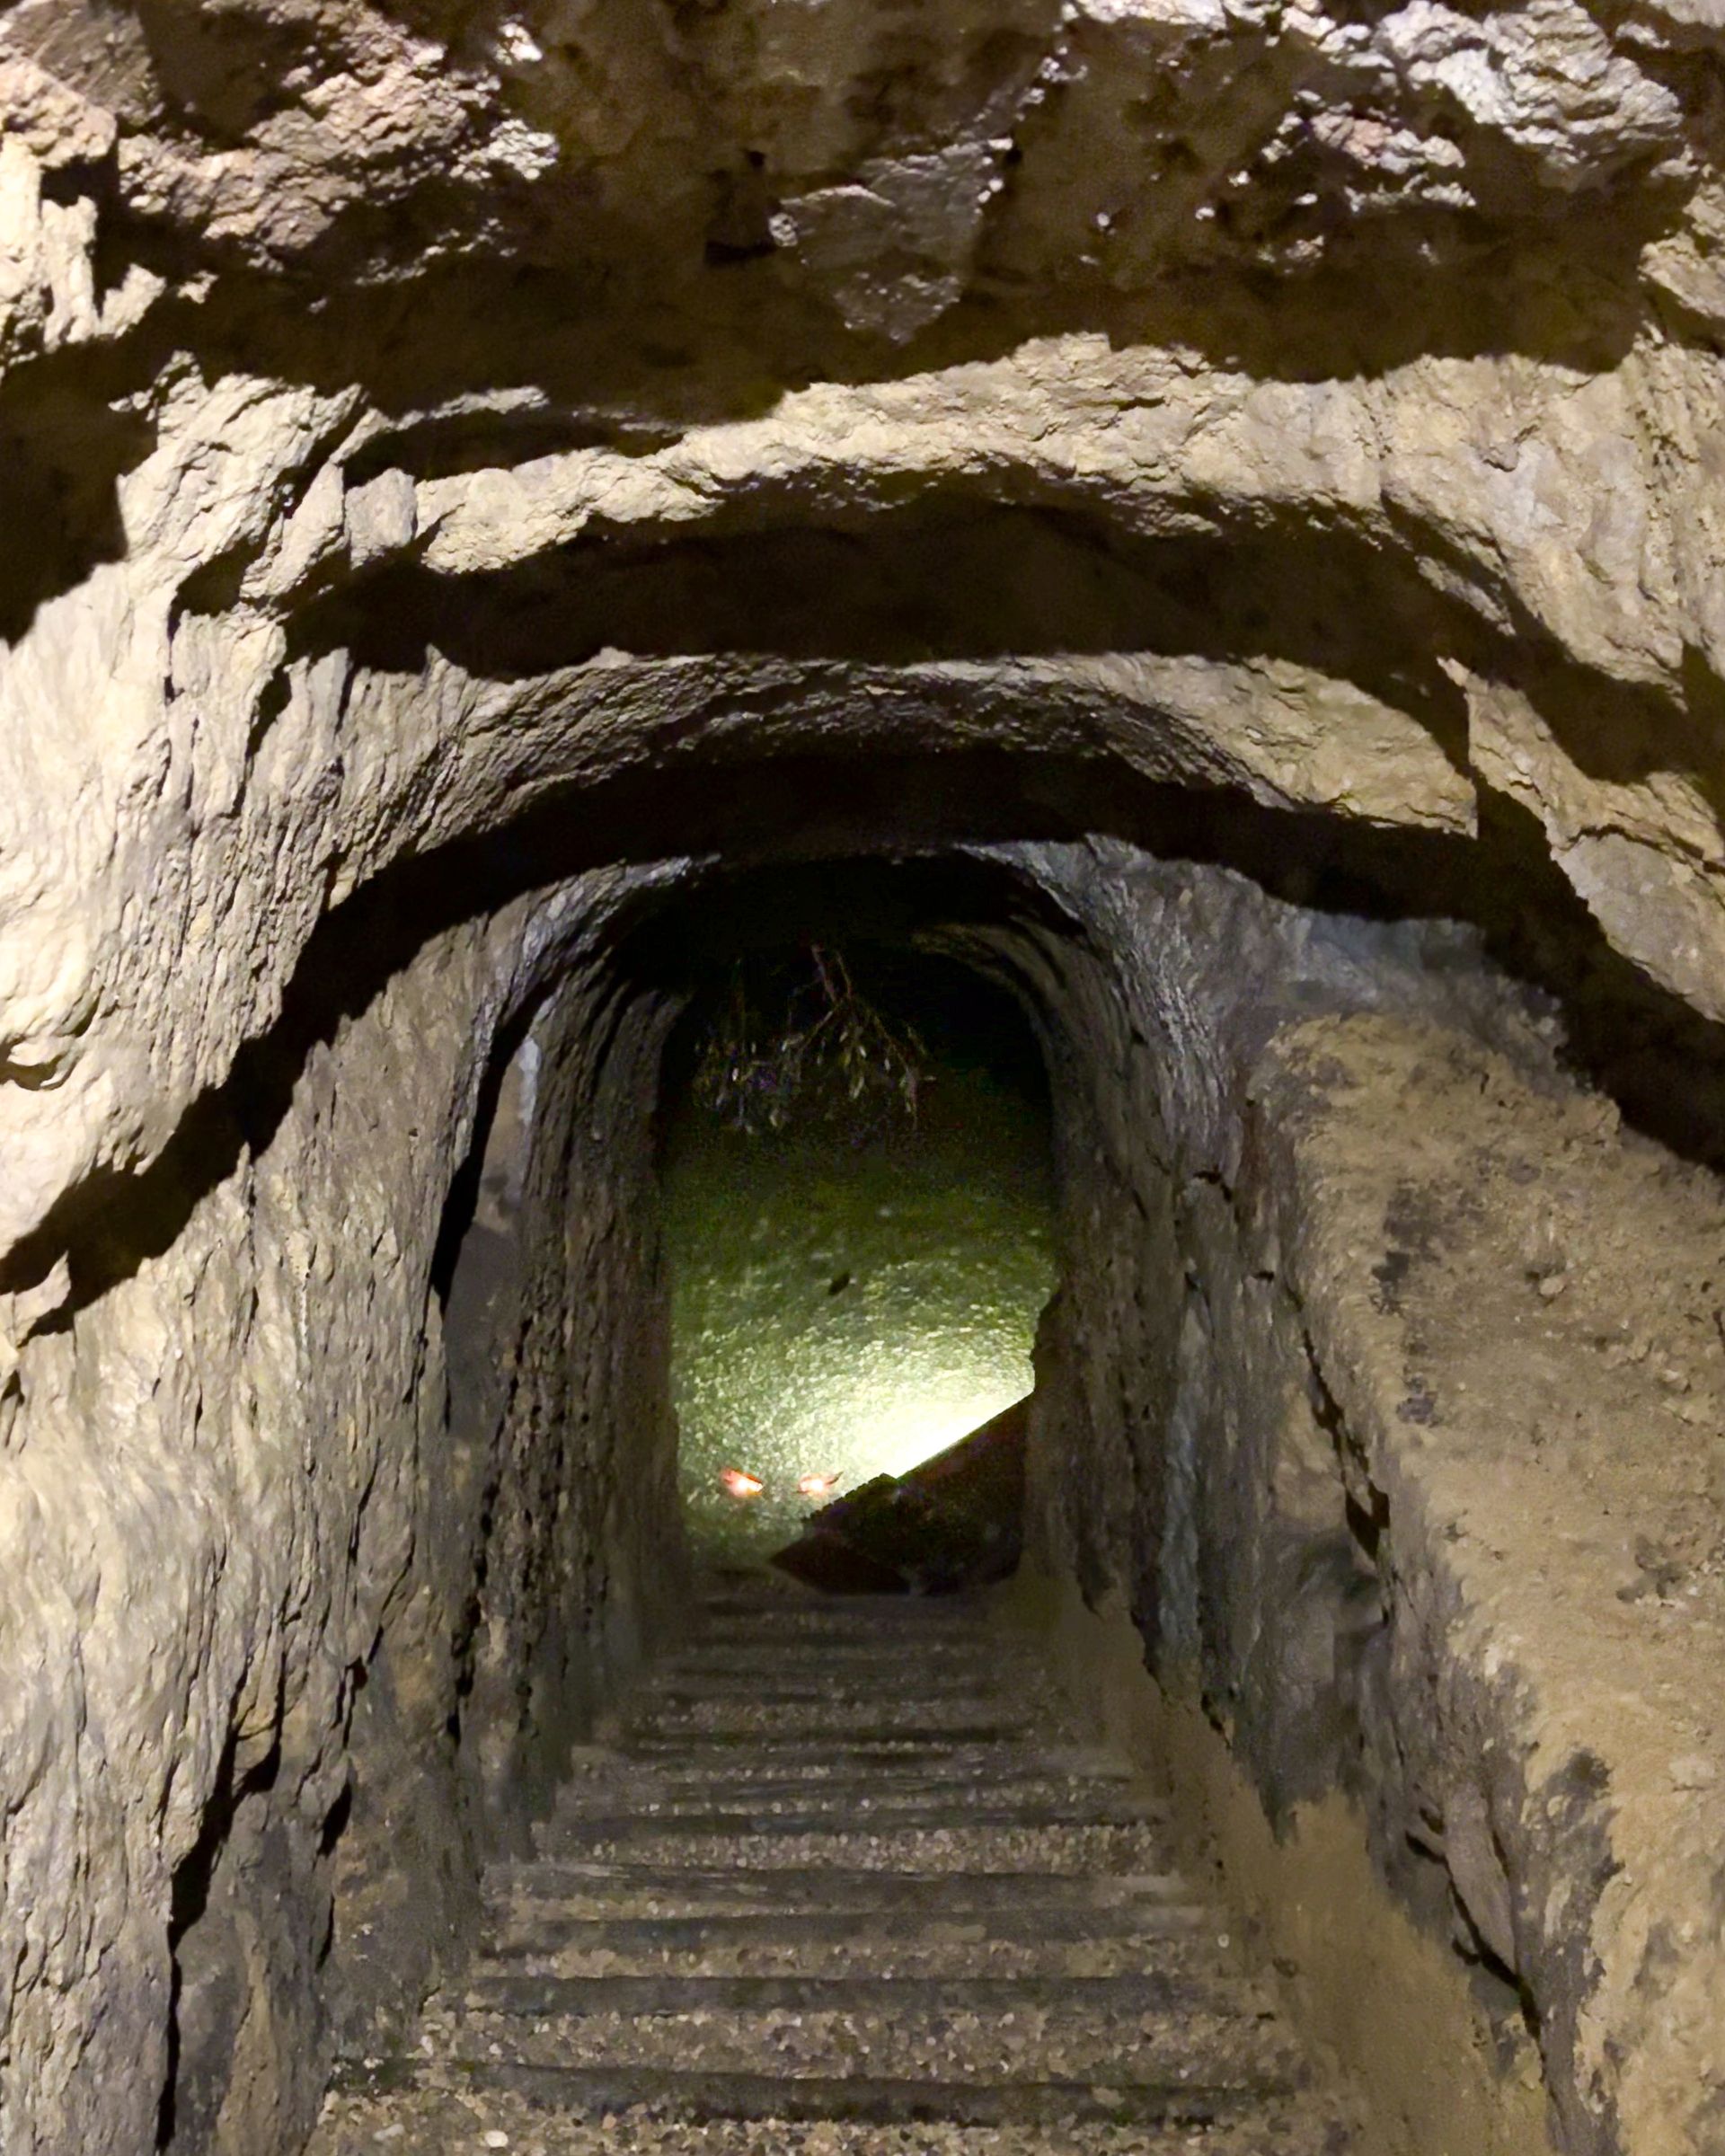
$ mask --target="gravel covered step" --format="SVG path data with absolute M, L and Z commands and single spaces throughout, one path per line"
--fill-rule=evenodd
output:
M 765 1651 L 783 1645 L 821 1644 L 843 1646 L 889 1657 L 907 1639 L 915 1639 L 919 1654 L 927 1642 L 968 1648 L 983 1657 L 1004 1647 L 999 1636 L 972 1611 L 954 1609 L 945 1604 L 897 1604 L 889 1613 L 859 1616 L 841 1605 L 811 1604 L 759 1612 L 723 1611 L 710 1613 L 688 1644 L 691 1649 L 733 1648 L 746 1651 Z
M 781 1658 L 788 1664 L 816 1658 L 858 1667 L 904 1661 L 907 1646 L 933 1670 L 948 1658 L 968 1659 L 983 1669 L 1007 1657 L 1022 1661 L 1020 1650 L 976 1621 L 942 1621 L 924 1618 L 869 1627 L 832 1621 L 819 1612 L 804 1616 L 751 1624 L 737 1621 L 707 1624 L 679 1653 L 696 1657 L 705 1665 L 764 1669 Z
M 1047 1722 L 1047 1709 L 1039 1715 L 1033 1701 L 956 1700 L 884 1693 L 866 1700 L 842 1696 L 781 1701 L 744 1697 L 695 1701 L 641 1710 L 624 1726 L 626 1733 L 667 1738 L 703 1733 L 738 1745 L 758 1738 L 811 1737 L 854 1744 L 914 1736 L 925 1743 L 981 1743 L 1022 1738 Z
M 753 1733 L 744 1742 L 726 1730 L 695 1729 L 660 1733 L 645 1728 L 630 1733 L 625 1754 L 657 1771 L 662 1763 L 687 1772 L 800 1772 L 812 1764 L 825 1769 L 842 1763 L 852 1771 L 907 1772 L 945 1762 L 976 1763 L 976 1772 L 985 1771 L 989 1759 L 1020 1758 L 1035 1752 L 1034 1733 L 1016 1725 L 1005 1727 L 990 1719 L 969 1734 L 883 1727 Z
M 775 1638 L 770 1647 L 774 1667 L 793 1670 L 903 1668 L 903 1658 L 891 1638 L 871 1630 L 859 1634 L 793 1631 Z M 918 1632 L 916 1651 L 919 1667 L 931 1671 L 969 1667 L 983 1678 L 1007 1661 L 1030 1670 L 1039 1667 L 1034 1657 L 992 1637 L 967 1630 L 941 1635 Z M 718 1639 L 708 1633 L 670 1654 L 658 1666 L 660 1674 L 730 1675 L 760 1667 L 745 1634 Z
M 961 1912 L 947 1916 L 922 1913 L 746 1912 L 701 1917 L 571 1920 L 557 1904 L 527 1903 L 493 1914 L 486 1948 L 491 1966 L 525 1966 L 562 1975 L 1076 1975 L 1214 1970 L 1219 1951 L 1213 1912 L 1193 1904 L 1140 1904 L 1111 1911 L 1091 1907 Z
M 1095 1976 L 811 1976 L 808 1975 L 571 1976 L 486 1971 L 474 1973 L 461 1992 L 463 2011 L 560 2020 L 604 2015 L 632 2018 L 741 2016 L 970 2017 L 1142 2017 L 1176 2014 L 1272 2019 L 1269 2004 L 1233 1974 L 1142 1972 Z
M 566 1788 L 570 1797 L 638 1776 L 659 1788 L 692 1789 L 841 1788 L 868 1791 L 902 1788 L 1005 1790 L 1030 1780 L 1097 1789 L 1133 1780 L 1120 1763 L 1080 1748 L 1017 1745 L 897 1745 L 885 1753 L 816 1741 L 761 1754 L 756 1749 L 702 1744 L 586 1754 Z
M 932 1777 L 827 1778 L 826 1781 L 782 1777 L 740 1781 L 687 1779 L 671 1783 L 655 1773 L 640 1772 L 634 1778 L 623 1774 L 571 1784 L 560 1796 L 553 1816 L 571 1824 L 620 1813 L 693 1821 L 724 1815 L 783 1822 L 799 1815 L 813 1824 L 834 1818 L 864 1820 L 885 1814 L 910 1823 L 927 1824 L 937 1815 L 1033 1815 L 1082 1825 L 1143 1821 L 1164 1817 L 1166 1806 L 1147 1793 L 1077 1777 L 1000 1776 L 949 1781 Z
M 721 2120 L 855 2123 L 885 2126 L 933 2124 L 986 2129 L 1039 2129 L 1060 2138 L 1031 2145 L 1048 2156 L 1066 2149 L 1068 2129 L 1092 2124 L 1197 2129 L 1241 2120 L 1264 2106 L 1284 2103 L 1294 2092 L 1278 2084 L 1207 2083 L 1194 2073 L 1135 2081 L 1088 2077 L 995 2082 L 892 2075 L 784 2076 L 770 2072 L 642 2069 L 627 2066 L 569 2066 L 482 2059 L 451 2061 L 450 2076 L 473 2092 L 514 2096 L 571 2118 L 600 2123 L 632 2108 L 678 2122 L 684 2132 Z M 388 2078 L 379 2074 L 371 2085 L 388 2090 Z
M 488 1901 L 493 1929 L 509 1922 L 521 1943 L 509 1952 L 541 1952 L 529 1940 L 553 1939 L 570 1951 L 606 1950 L 619 1956 L 663 1951 L 729 1952 L 745 1941 L 771 1946 L 787 1957 L 828 1946 L 844 1948 L 898 1943 L 972 1945 L 980 1952 L 992 1943 L 1101 1943 L 1119 1940 L 1144 1954 L 1157 1942 L 1200 1932 L 1226 1945 L 1231 1935 L 1216 1931 L 1214 1907 L 1192 1896 L 1182 1879 L 1142 1884 L 1146 1890 L 1106 1900 L 1092 1893 L 1063 1900 L 1015 1894 L 992 1903 L 955 1895 L 937 1902 L 895 1895 L 862 1908 L 854 1896 L 835 1897 L 838 1905 L 737 1907 L 698 1915 L 571 1915 L 570 1900 L 525 1889 Z M 881 1875 L 866 1875 L 870 1885 L 881 1886 Z
M 827 1803 L 811 1802 L 806 1794 L 754 1804 L 712 1808 L 657 1799 L 643 1793 L 636 1806 L 625 1811 L 600 1810 L 579 1801 L 562 1801 L 548 1825 L 615 1847 L 651 1835 L 661 1826 L 673 1828 L 680 1836 L 721 1838 L 777 1835 L 936 1833 L 1004 1828 L 1046 1833 L 1166 1823 L 1166 1806 L 1150 1796 L 1101 1792 L 1088 1799 L 1059 1791 L 1051 1801 L 988 1802 L 986 1792 L 958 1801 L 949 1793 L 876 1805 L 852 1793 Z
M 963 1641 L 981 1648 L 1000 1644 L 1000 1637 L 976 1604 L 957 1597 L 918 1600 L 881 1597 L 811 1596 L 767 1604 L 708 1604 L 701 1613 L 685 1645 L 692 1648 L 739 1640 L 836 1640 L 862 1645 L 873 1643 L 877 1651 L 891 1651 L 892 1642 L 914 1636 L 919 1641 L 948 1639 Z
M 802 1701 L 900 1700 L 906 1692 L 903 1669 L 890 1657 L 831 1659 L 803 1667 L 791 1666 L 775 1656 L 768 1669 L 743 1669 L 721 1672 L 664 1670 L 644 1686 L 640 1699 L 650 1708 L 738 1700 L 789 1706 Z M 969 1702 L 993 1696 L 986 1668 L 968 1657 L 961 1663 L 933 1666 L 918 1671 L 914 1695 L 922 1701 L 954 1698 Z M 1028 1672 L 1024 1683 L 1034 1681 Z
M 1302 2057 L 1279 2023 L 1233 2004 L 1176 2006 L 1162 2012 L 1075 2003 L 1038 2008 L 944 2011 L 890 2002 L 879 2007 L 787 2010 L 712 2007 L 680 2011 L 525 2016 L 464 2007 L 451 2016 L 450 2056 L 471 2061 L 499 2058 L 546 2066 L 631 2066 L 829 2079 L 837 2073 L 983 2083 L 1084 2079 L 1127 2085 L 1175 2083 L 1190 2078 L 1220 2087 L 1287 2090 L 1302 2080 Z
M 600 1915 L 694 1915 L 738 1910 L 943 1915 L 1004 1908 L 1029 1911 L 1054 1908 L 1112 1909 L 1174 1905 L 1190 1900 L 1190 1882 L 1163 1869 L 1128 1873 L 957 1871 L 909 1873 L 824 1865 L 754 1869 L 674 1868 L 562 1858 L 496 1866 L 486 1881 L 489 1900 L 535 1898 L 562 1907 L 571 1918 Z
M 696 1607 L 709 1621 L 742 1618 L 756 1622 L 782 1619 L 798 1619 L 878 1633 L 900 1622 L 913 1625 L 920 1631 L 959 1621 L 986 1631 L 976 1602 L 961 1595 L 925 1597 L 814 1592 L 798 1587 L 774 1588 L 718 1584 L 702 1592 Z
M 1247 2115 L 1206 2121 L 1196 2140 L 1191 2121 L 1117 2124 L 1062 2118 L 1057 2127 L 1031 2123 L 966 2125 L 929 2118 L 902 2125 L 845 2119 L 706 2116 L 697 2123 L 657 2107 L 629 2107 L 589 2119 L 553 2108 L 511 2090 L 473 2083 L 447 2088 L 421 2083 L 371 2095 L 357 2090 L 340 2099 L 317 2138 L 317 2156 L 471 2156 L 500 2146 L 520 2156 L 1343 2156 L 1348 2144 L 1331 2107 L 1303 2098 L 1261 2099 Z
M 720 1855 L 731 1869 L 746 1870 L 835 1867 L 846 1869 L 939 1874 L 951 1872 L 1073 1874 L 1137 1872 L 1155 1869 L 1163 1852 L 1152 1829 L 1139 1825 L 1077 1825 L 1010 1814 L 999 1818 L 957 1814 L 947 1824 L 912 1825 L 884 1821 L 871 1827 L 826 1823 L 811 1827 L 778 1823 L 740 1830 L 729 1825 L 694 1827 L 639 1818 L 606 1822 L 605 1831 L 547 1821 L 535 1837 L 544 1854 L 579 1853 L 601 1860 L 623 1857 L 663 1869 L 678 1867 L 712 1868 Z

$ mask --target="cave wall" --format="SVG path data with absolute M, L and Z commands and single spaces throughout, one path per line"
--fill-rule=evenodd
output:
M 244 1084 L 214 1100 L 93 1247 L 68 1298 L 20 1343 L 5 1383 L 6 1886 L 3 1913 L 10 2011 L 0 2134 L 9 2152 L 90 2148 L 292 2149 L 315 2114 L 337 2019 L 355 2030 L 410 2002 L 472 1906 L 474 1845 L 514 1828 L 532 1787 L 506 1794 L 455 1741 L 468 1604 L 477 1601 L 494 1660 L 523 1666 L 568 1613 L 562 1560 L 584 1551 L 576 1592 L 627 1611 L 605 1642 L 613 1666 L 651 1621 L 655 1578 L 638 1535 L 631 1577 L 609 1577 L 599 1524 L 545 1500 L 541 1459 L 522 1440 L 518 1396 L 534 1386 L 518 1303 L 494 1343 L 524 1369 L 466 1467 L 451 1457 L 435 1255 L 452 1181 L 473 1137 L 489 1047 L 565 963 L 597 895 L 564 895 L 562 921 L 529 906 L 436 937 L 367 993 L 348 982 L 248 1062 Z M 617 1336 L 582 1330 L 593 1278 L 647 1260 L 653 1215 L 636 1190 L 648 1107 L 637 1096 L 583 1097 L 576 987 L 564 989 L 561 1128 L 539 1119 L 534 1137 L 554 1219 L 529 1206 L 539 1312 L 575 1349 L 533 1414 L 564 1435 L 566 1466 L 590 1443 L 582 1415 L 638 1407 L 637 1443 L 664 1432 L 663 1379 Z M 557 1741 L 597 1682 L 575 1639 L 507 1719 L 517 1753 Z M 488 1534 L 535 1573 L 486 1596 L 479 1568 Z M 568 1127 L 574 1105 L 599 1129 L 634 1134 L 610 1153 Z M 464 1502 L 473 1480 L 487 1487 L 484 1517 Z M 564 1236 L 592 1236 L 602 1248 L 565 1252 Z M 555 1273 L 545 1244 L 583 1269 Z
M 394 860 L 500 822 L 554 787 L 800 753 L 1001 747 L 1464 840 L 1491 796 L 1521 803 L 1612 942 L 1703 1012 L 1725 1011 L 1716 759 L 1720 661 L 1718 39 L 1687 5 L 1548 0 L 1469 13 L 1420 0 L 1358 25 L 1317 10 L 1178 4 L 950 11 L 912 34 L 889 9 L 719 11 L 381 8 L 356 0 L 101 8 L 27 0 L 4 26 L 8 250 L 0 420 L 22 488 L 0 694 L 6 811 L 0 968 L 8 1009 L 0 1229 L 50 1260 L 81 1189 L 145 1165 L 276 1008 L 322 914 Z
M 454 1499 L 456 1516 L 489 1522 L 462 1684 L 492 1841 L 506 1837 L 525 1851 L 526 1819 L 547 1804 L 568 1749 L 677 1616 L 686 1581 L 676 1475 L 676 1430 L 670 1399 L 668 1295 L 660 1260 L 653 1156 L 659 1056 L 676 1006 L 620 988 L 606 959 L 596 955 L 585 974 L 567 976 L 543 1020 L 533 1146 L 521 1194 L 520 1279 L 505 1330 L 491 1336 L 506 1386 L 483 1491 Z M 498 1485 L 516 1494 L 500 1512 L 491 1493 Z
M 331 1958 L 315 1981 L 336 2046 L 353 2057 L 403 2034 L 430 1984 L 472 1945 L 480 1863 L 503 1848 L 523 1850 L 576 1741 L 677 1620 L 685 1580 L 652 1156 L 656 1069 L 669 1007 L 617 987 L 606 938 L 628 888 L 589 879 L 539 909 L 530 1001 L 495 1038 L 467 1155 L 451 1180 L 430 1275 L 447 1367 L 446 1411 L 417 1460 L 413 1552 L 360 1679 L 350 1733 L 352 1792 L 332 1846 L 338 1910 Z
M 1173 1716 L 1216 1732 L 1289 1860 L 1248 1912 L 1273 1952 L 1301 1965 L 1316 2030 L 1363 2075 L 1400 2147 L 1441 2146 L 1465 2102 L 1512 2148 L 1521 2090 L 1543 2088 L 1557 2148 L 1636 2152 L 1708 2147 L 1717 2133 L 1721 1976 L 1709 1919 L 1719 1895 L 1718 1659 L 1725 1522 L 1716 1456 L 1725 1344 L 1712 1316 L 1719 1200 L 1714 1179 L 1623 1126 L 1614 1104 L 1561 1066 L 1550 1005 L 1502 977 L 1464 931 L 1322 915 L 1272 899 L 1232 872 L 1133 861 L 1108 852 L 1043 859 L 1039 873 L 1072 910 L 1041 968 L 1052 1040 L 1066 1032 L 1066 1286 L 1040 1340 L 1031 1481 L 1037 1565 L 1131 1625 Z M 1431 2072 L 1419 2019 L 1454 2043 L 1455 2023 L 1417 1993 L 1392 2042 L 1361 1988 L 1377 1948 L 1348 1905 L 1302 1909 L 1301 1842 L 1321 1851 L 1338 1802 L 1369 1850 L 1383 1894 L 1448 1952 L 1476 2001 L 1475 2045 Z
M 174 2130 L 192 2146 L 214 2134 L 236 2054 L 316 2057 L 306 1970 L 324 1950 L 331 1888 L 316 1852 L 349 1786 L 342 1739 L 356 1670 L 363 1669 L 412 1546 L 415 1458 L 430 1439 L 438 1342 L 425 1324 L 427 1256 L 471 1082 L 441 1005 L 482 1009 L 491 969 L 486 937 L 466 932 L 431 947 L 376 1003 L 284 1071 L 277 1126 L 247 1132 L 255 1100 L 216 1105 L 198 1149 L 152 1180 L 147 1205 L 119 1217 L 111 1284 L 21 1346 L 8 1384 L 5 1521 L 9 1657 L 6 1933 L 11 2012 L 3 2132 L 9 2150 L 152 2146 L 172 2068 Z M 244 2074 L 232 2145 L 286 2141 L 307 2099 L 299 2071 Z M 390 1142 L 411 1126 L 429 1134 L 421 1148 Z

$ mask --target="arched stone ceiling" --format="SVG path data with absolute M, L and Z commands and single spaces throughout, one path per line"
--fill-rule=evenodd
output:
M 722 826 L 682 822 L 689 777 L 797 761 L 1003 755 L 1468 842 L 1487 798 L 1517 803 L 1614 945 L 1711 1020 L 1725 1016 L 1725 845 L 1719 830 L 1725 596 L 1720 571 L 1720 37 L 1694 2 L 1331 7 L 1175 0 L 992 4 L 364 5 L 358 0 L 24 0 L 1 22 L 0 436 L 13 456 L 20 515 L 0 542 L 0 1248 L 36 1234 L 91 1180 L 142 1168 L 275 1012 L 321 918 L 379 871 L 564 799 L 588 859 L 603 847 L 602 783 L 659 784 L 667 853 Z

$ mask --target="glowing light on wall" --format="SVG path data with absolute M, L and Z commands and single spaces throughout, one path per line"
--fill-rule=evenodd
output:
M 1033 1328 L 1054 1283 L 1045 1135 L 1022 1105 L 973 1077 L 946 1080 L 945 1114 L 911 1146 L 850 1154 L 812 1143 L 768 1146 L 709 1127 L 683 1150 L 667 1183 L 668 1244 L 673 1280 L 674 1377 L 685 1500 L 697 1539 L 740 1554 L 778 1547 L 819 1504 L 881 1473 L 899 1473 L 945 1448 L 1031 1390 Z M 741 1502 L 719 1480 L 726 1467 L 761 1480 L 763 1493 Z M 833 1477 L 835 1489 L 798 1488 Z

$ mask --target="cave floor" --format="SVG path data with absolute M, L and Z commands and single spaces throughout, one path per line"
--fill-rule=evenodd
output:
M 1220 2156 L 1337 2156 L 1353 2144 L 1342 2107 L 1321 2089 L 1262 1975 L 1247 1966 L 1223 1915 L 1177 1867 L 1163 1806 L 1119 1758 L 1082 1744 L 1041 1663 L 958 1600 L 812 1599 L 767 1582 L 713 1583 L 694 1643 L 656 1668 L 606 1743 L 582 1754 L 530 1861 L 500 1862 L 487 1878 L 487 1939 L 464 1980 L 433 2000 L 405 2056 L 349 2063 L 327 2103 L 311 2156 L 439 2156 L 490 2149 L 555 2156 L 594 2151 L 978 2152 L 1148 2156 L 1196 2145 Z

